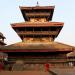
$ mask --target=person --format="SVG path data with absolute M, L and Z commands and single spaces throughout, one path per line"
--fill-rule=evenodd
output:
M 2 62 L 0 60 L 0 71 L 3 70 L 4 66 Z
M 45 71 L 49 71 L 49 64 L 47 62 L 45 65 Z

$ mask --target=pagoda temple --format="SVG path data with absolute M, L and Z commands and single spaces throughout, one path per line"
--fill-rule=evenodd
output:
M 11 24 L 11 26 L 21 39 L 23 41 L 21 42 L 10 45 L 2 47 L 0 47 L 0 52 L 4 52 L 4 53 L 8 54 L 7 62 L 6 60 L 5 62 L 5 66 L 8 70 L 11 69 L 13 71 L 17 71 L 15 70 L 19 71 L 30 70 L 28 71 L 33 70 L 45 70 L 45 67 L 49 67 L 47 66 L 54 68 L 67 67 L 69 66 L 69 62 L 67 58 L 67 53 L 72 52 L 75 48 L 71 46 L 57 42 L 54 41 L 57 36 L 58 36 L 60 32 L 63 27 L 64 23 L 62 22 L 52 22 L 53 13 L 55 8 L 55 6 L 38 6 L 32 7 L 20 6 L 20 9 L 22 14 L 25 21 L 26 22 L 16 23 Z

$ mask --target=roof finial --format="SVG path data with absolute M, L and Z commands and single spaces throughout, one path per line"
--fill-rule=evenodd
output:
M 37 6 L 39 6 L 38 0 L 37 2 Z

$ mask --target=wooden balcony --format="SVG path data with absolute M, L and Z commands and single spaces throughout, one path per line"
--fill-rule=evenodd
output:
M 58 31 L 21 31 L 17 32 L 18 34 L 23 35 L 58 35 Z

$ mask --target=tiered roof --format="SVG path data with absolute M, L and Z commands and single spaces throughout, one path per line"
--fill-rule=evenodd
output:
M 57 37 L 64 24 L 65 23 L 59 22 L 50 22 L 52 19 L 53 14 L 55 6 L 40 6 L 30 7 L 20 6 L 20 9 L 22 13 L 23 17 L 24 18 L 26 22 L 19 23 L 15 23 L 11 24 L 12 28 L 14 29 L 21 38 L 23 41 L 22 36 L 24 35 L 28 35 L 26 36 L 31 35 L 42 35 L 46 36 L 44 35 L 48 36 L 52 36 L 54 40 L 56 37 Z M 19 30 L 19 28 L 26 28 L 27 27 L 55 27 L 55 30 L 57 28 L 59 29 L 53 32 L 51 31 L 52 32 L 47 32 L 47 31 L 43 33 L 44 32 L 34 32 L 36 31 L 32 32 L 27 31 L 27 33 L 24 29 L 21 33 L 21 30 Z M 45 21 L 44 22 L 40 21 L 35 21 L 37 19 L 41 19 L 42 17 L 43 21 L 45 18 Z M 33 22 L 31 21 L 34 17 L 34 20 Z M 18 32 L 17 32 L 18 30 L 20 31 Z
M 13 29 L 15 30 L 15 28 L 24 27 L 53 27 L 51 26 L 58 28 L 56 27 L 60 27 L 57 34 L 58 36 L 58 34 L 62 28 L 64 24 L 65 23 L 59 22 L 50 22 L 50 21 L 52 18 L 54 10 L 55 7 L 53 6 L 37 6 L 33 7 L 20 7 L 22 14 L 24 18 L 27 22 L 17 23 L 15 23 L 11 24 Z M 59 43 L 51 42 L 48 44 L 44 43 L 46 44 L 41 43 L 43 44 L 37 43 L 39 44 L 35 43 L 37 44 L 33 43 L 34 44 L 30 43 L 32 44 L 28 44 L 24 42 L 20 42 L 20 43 L 13 44 L 8 46 L 2 47 L 1 46 L 0 51 L 7 52 L 70 52 L 75 48 L 73 47 Z M 32 12 L 33 14 L 35 12 L 34 16 L 36 17 L 35 13 L 36 14 L 38 12 L 45 13 L 43 12 L 48 13 L 50 13 L 48 17 L 47 16 L 48 20 L 47 22 L 29 22 L 29 20 L 27 19 L 29 19 L 28 15 L 25 14 L 28 13 L 28 14 Z M 40 13 L 39 15 L 41 16 Z M 30 34 L 29 32 L 28 34 Z M 26 32 L 25 33 L 26 35 Z
M 23 6 L 20 6 L 20 9 L 25 20 L 28 21 L 29 20 L 29 17 L 34 17 L 34 16 L 37 17 L 37 15 L 39 15 L 40 17 L 47 17 L 48 18 L 48 20 L 52 20 L 53 12 L 54 12 L 54 8 L 55 8 L 55 6 L 35 6 L 35 7 L 25 7 L 25 6 L 23 7 Z M 40 11 L 41 14 L 38 14 L 38 11 Z M 29 12 L 31 13 L 29 14 Z M 45 13 L 44 15 L 43 13 Z M 32 14 L 31 14 L 32 11 Z M 36 13 L 36 14 L 33 14 Z M 27 14 L 28 14 L 28 15 Z M 37 14 L 37 15 L 36 14 Z

